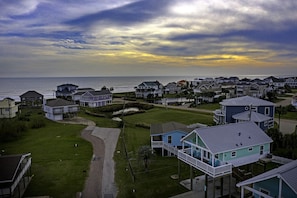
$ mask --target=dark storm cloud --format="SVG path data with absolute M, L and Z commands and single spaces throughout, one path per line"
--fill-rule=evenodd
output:
M 170 1 L 166 0 L 144 0 L 136 2 L 124 6 L 108 10 L 101 11 L 97 13 L 93 14 L 89 14 L 78 18 L 73 20 L 66 21 L 66 24 L 84 26 L 88 26 L 99 22 L 103 22 L 110 23 L 118 25 L 131 25 L 137 23 L 141 23 L 145 22 L 162 14 L 162 12 L 169 4 L 170 6 Z

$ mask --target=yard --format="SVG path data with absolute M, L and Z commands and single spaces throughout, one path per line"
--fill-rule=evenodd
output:
M 92 154 L 92 146 L 80 137 L 80 132 L 86 126 L 78 125 L 73 125 L 61 124 L 44 119 L 46 126 L 38 129 L 30 129 L 24 133 L 19 139 L 12 142 L 0 143 L 0 148 L 4 154 L 9 154 L 32 153 L 32 163 L 31 172 L 34 175 L 28 188 L 24 196 L 42 196 L 47 195 L 53 197 L 75 197 L 75 194 L 83 190 L 85 179 L 88 173 L 89 164 Z M 74 147 L 74 144 L 78 144 L 78 147 Z M 32 114 L 33 117 L 38 115 Z
M 212 124 L 212 116 L 195 112 L 191 112 L 171 109 L 159 108 L 155 107 L 145 113 L 127 116 L 124 117 L 125 127 L 121 134 L 117 147 L 117 152 L 115 152 L 116 170 L 116 182 L 119 189 L 118 197 L 166 197 L 174 195 L 188 191 L 178 183 L 181 180 L 172 179 L 171 176 L 178 174 L 178 161 L 176 157 L 162 157 L 155 154 L 150 156 L 147 170 L 145 170 L 143 159 L 138 153 L 140 147 L 146 145 L 150 145 L 150 130 L 135 126 L 139 123 L 151 124 L 152 123 L 161 123 L 170 121 L 174 121 L 186 124 L 201 123 L 208 124 Z M 190 174 L 189 166 L 181 162 L 181 179 L 189 178 Z M 201 174 L 198 170 L 193 173 L 197 175 Z M 127 155 L 126 157 L 125 148 L 126 147 Z M 129 168 L 129 162 L 131 166 Z

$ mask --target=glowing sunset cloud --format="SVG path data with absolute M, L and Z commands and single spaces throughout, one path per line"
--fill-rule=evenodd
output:
M 297 75 L 297 0 L 275 1 L 255 0 L 244 1 L 225 0 L 227 1 L 216 0 L 99 0 L 66 1 L 60 0 L 28 0 L 16 1 L 2 0 L 0 4 L 0 65 L 2 70 L 0 77 L 19 76 L 63 76 L 130 75 L 209 75 L 218 76 L 222 74 L 235 75 L 261 74 L 290 75 Z

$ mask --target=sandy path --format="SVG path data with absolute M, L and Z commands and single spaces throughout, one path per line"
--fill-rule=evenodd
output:
M 116 185 L 114 179 L 115 173 L 114 168 L 115 164 L 113 160 L 113 155 L 115 151 L 118 139 L 120 133 L 120 129 L 114 128 L 104 128 L 96 127 L 94 122 L 85 119 L 80 117 L 76 117 L 62 121 L 58 121 L 63 123 L 78 124 L 88 125 L 81 133 L 82 138 L 83 138 L 91 143 L 93 148 L 93 153 L 88 174 L 89 175 L 85 182 L 84 191 L 76 196 L 78 197 L 91 198 L 116 197 L 117 193 Z
M 93 156 L 91 160 L 90 167 L 88 174 L 89 174 L 88 178 L 86 179 L 84 189 L 82 193 L 82 197 L 91 198 L 101 198 L 102 196 L 102 181 L 103 169 L 105 148 L 104 147 L 104 142 L 103 140 L 92 135 L 92 130 L 93 132 L 94 127 L 88 127 L 82 131 L 81 135 L 83 138 L 91 143 L 93 148 Z

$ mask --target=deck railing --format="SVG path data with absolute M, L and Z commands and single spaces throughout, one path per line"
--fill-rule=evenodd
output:
M 25 165 L 22 169 L 18 176 L 15 180 L 11 187 L 11 191 L 13 192 L 15 188 L 16 188 L 20 181 L 28 170 L 30 168 L 31 164 L 31 157 L 29 158 L 28 159 Z
M 199 170 L 215 178 L 216 177 L 225 175 L 233 173 L 232 172 L 232 164 L 223 164 L 216 167 L 210 165 L 198 159 L 193 157 L 182 150 L 178 150 L 178 159 L 179 159 L 190 165 Z
M 172 154 L 177 155 L 178 149 L 175 147 L 169 144 L 162 141 L 151 141 L 151 144 L 152 148 L 161 148 L 165 149 L 171 153 L 174 153 Z
M 222 121 L 223 117 L 225 117 L 225 116 L 221 110 L 222 109 L 218 109 L 214 111 L 213 120 L 215 123 L 220 124 Z

